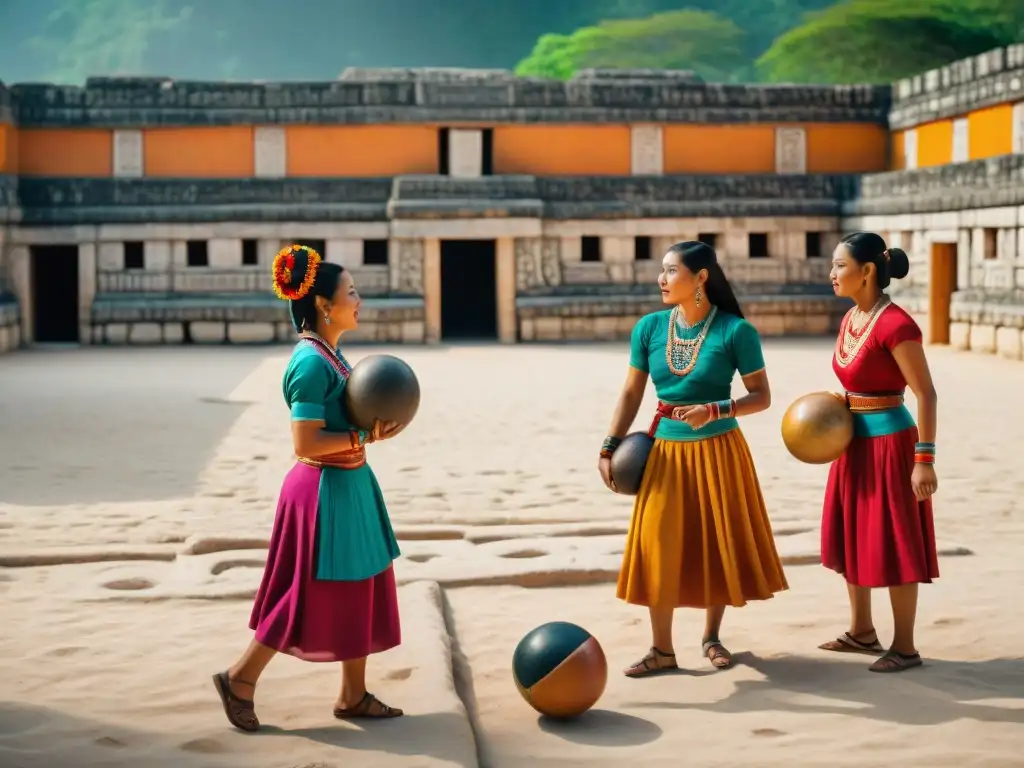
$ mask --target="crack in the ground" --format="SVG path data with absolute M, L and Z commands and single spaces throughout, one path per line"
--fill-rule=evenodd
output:
M 455 621 L 446 590 L 441 588 L 440 593 L 441 599 L 442 619 L 449 638 L 451 651 L 451 667 L 455 691 L 466 711 L 468 721 L 473 737 L 477 768 L 490 768 L 483 742 L 481 726 L 478 715 L 472 670 L 468 660 L 462 650 L 455 625 Z

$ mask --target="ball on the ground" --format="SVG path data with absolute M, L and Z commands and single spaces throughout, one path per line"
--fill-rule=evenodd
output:
M 643 479 L 646 466 L 654 441 L 646 432 L 634 432 L 627 435 L 613 453 L 611 459 L 611 475 L 618 493 L 626 495 L 636 495 L 639 491 Z
M 513 674 L 516 685 L 523 698 L 538 712 L 549 717 L 564 719 L 579 716 L 591 708 L 603 694 L 607 680 L 607 662 L 604 652 L 597 640 L 583 628 L 567 622 L 550 622 L 537 627 L 524 636 L 516 648 L 513 657 Z
M 785 412 L 781 425 L 782 438 L 788 451 L 799 461 L 810 464 L 826 464 L 838 459 L 846 450 L 854 436 L 854 425 L 853 416 L 844 400 L 829 392 L 814 392 L 796 399 Z
M 409 365 L 393 355 L 379 354 L 365 357 L 353 366 L 345 389 L 345 401 L 349 419 L 356 426 L 365 430 L 372 430 L 376 420 L 396 422 L 407 426 L 416 414 L 420 401 L 420 387 L 417 377 Z

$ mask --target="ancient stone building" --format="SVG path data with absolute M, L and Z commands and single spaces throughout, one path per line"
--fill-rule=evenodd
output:
M 159 343 L 282 340 L 292 336 L 282 306 L 269 289 L 269 262 L 282 244 L 304 242 L 352 270 L 365 300 L 360 340 L 423 343 L 466 337 L 516 341 L 625 338 L 639 316 L 661 306 L 655 281 L 664 249 L 675 240 L 699 238 L 714 243 L 750 317 L 764 335 L 832 332 L 846 307 L 828 288 L 829 257 L 841 231 L 872 227 L 914 255 L 914 272 L 898 297 L 920 316 L 931 340 L 1020 357 L 1024 275 L 1024 45 L 961 62 L 889 88 L 708 85 L 682 73 L 591 71 L 565 83 L 513 78 L 508 72 L 444 70 L 347 70 L 337 81 L 313 84 L 213 84 L 154 79 L 91 79 L 84 88 L 43 85 L 0 86 L 0 349 L 38 342 Z

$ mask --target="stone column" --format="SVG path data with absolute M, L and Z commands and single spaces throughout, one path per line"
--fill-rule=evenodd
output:
M 909 129 L 903 134 L 905 170 L 913 170 L 918 168 L 918 145 L 916 129 Z
M 1024 100 L 1015 104 L 1012 109 L 1012 151 L 1017 154 L 1024 154 Z
M 967 118 L 960 118 L 953 121 L 952 152 L 952 163 L 961 163 L 969 161 L 970 157 L 969 144 L 969 123 Z
M 423 242 L 422 276 L 425 316 L 425 343 L 438 343 L 441 339 L 441 243 L 439 238 L 428 238 Z
M 513 237 L 501 237 L 496 240 L 496 288 L 498 336 L 501 343 L 513 343 L 517 342 L 516 277 L 516 264 L 515 241 Z
M 31 268 L 31 257 L 29 248 L 23 245 L 19 245 L 12 248 L 9 254 L 10 264 L 10 273 L 13 291 L 18 301 L 21 320 L 21 339 L 23 344 L 28 345 L 34 341 L 34 303 L 32 293 Z
M 79 335 L 80 343 L 88 345 L 91 341 L 91 312 L 97 289 L 97 243 L 85 243 L 79 245 L 78 252 L 79 287 Z

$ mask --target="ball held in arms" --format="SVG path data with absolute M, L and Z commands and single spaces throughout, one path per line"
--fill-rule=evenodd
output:
M 345 401 L 349 418 L 359 429 L 372 430 L 376 421 L 396 422 L 404 426 L 410 423 L 418 410 L 420 399 L 420 387 L 417 377 L 409 365 L 395 356 L 385 354 L 369 355 L 356 363 L 350 374 L 345 392 Z
M 854 423 L 853 416 L 844 399 L 831 392 L 814 392 L 796 399 L 785 412 L 781 425 L 782 438 L 788 451 L 799 461 L 810 464 L 825 464 L 836 460 L 844 453 L 854 436 Z
M 645 432 L 633 432 L 626 436 L 612 454 L 610 467 L 611 477 L 615 485 L 617 492 L 626 495 L 636 495 L 639 491 L 644 475 L 647 462 L 655 440 Z

